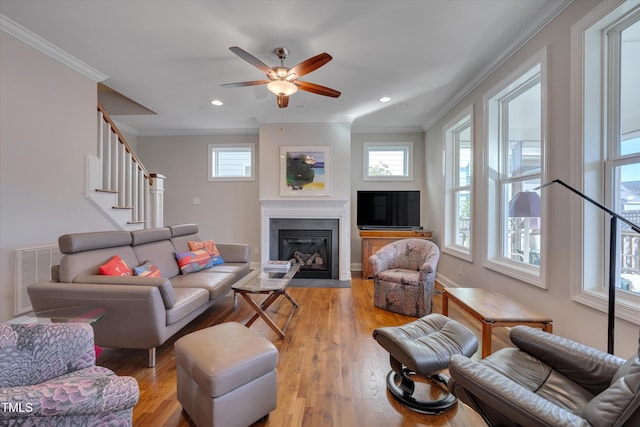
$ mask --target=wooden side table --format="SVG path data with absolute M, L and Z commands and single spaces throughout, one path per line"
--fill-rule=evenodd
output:
M 506 327 L 520 325 L 526 325 L 542 329 L 551 334 L 553 330 L 552 319 L 510 299 L 502 295 L 492 291 L 480 288 L 445 288 L 443 292 L 442 305 L 442 314 L 448 317 L 448 305 L 450 300 L 456 303 L 465 311 L 482 322 L 482 359 L 491 354 L 491 348 L 492 328 L 497 327 Z
M 431 231 L 417 230 L 360 230 L 360 236 L 362 240 L 362 278 L 367 279 L 373 276 L 373 271 L 368 261 L 369 257 L 386 245 L 392 242 L 403 239 L 412 238 L 430 239 L 432 235 Z

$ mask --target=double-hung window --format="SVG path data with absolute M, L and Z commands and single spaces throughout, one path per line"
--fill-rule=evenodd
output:
M 468 261 L 472 261 L 471 253 L 472 233 L 472 145 L 472 117 L 471 108 L 467 108 L 461 115 L 445 126 L 445 180 L 446 184 L 444 225 L 445 229 L 445 240 L 443 251 Z
M 535 189 L 542 184 L 544 165 L 544 151 L 546 122 L 545 118 L 546 62 L 546 49 L 543 49 L 515 72 L 485 96 L 488 155 L 487 160 L 488 221 L 487 234 L 487 267 L 540 287 L 545 287 L 543 280 L 544 240 L 540 191 Z
M 254 148 L 254 144 L 249 143 L 245 144 L 208 144 L 209 156 L 209 181 L 241 181 L 254 180 L 254 165 L 255 161 Z
M 577 53 L 571 66 L 576 70 L 576 87 L 574 103 L 578 107 L 572 112 L 576 126 L 572 131 L 572 149 L 582 154 L 576 163 L 574 181 L 581 182 L 586 193 L 633 223 L 640 224 L 640 7 L 636 1 L 613 1 L 602 3 L 586 18 L 576 23 L 572 29 L 572 49 Z M 574 233 L 581 236 L 582 250 L 572 262 L 578 270 L 574 274 L 581 279 L 573 290 L 574 299 L 603 311 L 607 310 L 608 272 L 614 271 L 617 292 L 616 315 L 635 323 L 639 323 L 640 303 L 640 236 L 619 220 L 614 258 L 616 265 L 609 266 L 609 216 L 584 203 L 581 227 L 576 223 Z

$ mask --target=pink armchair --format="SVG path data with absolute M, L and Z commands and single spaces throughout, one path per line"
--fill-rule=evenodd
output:
M 139 388 L 136 380 L 132 377 L 118 376 L 109 369 L 95 365 L 95 353 L 92 327 L 88 324 L 73 323 L 61 324 L 18 324 L 0 323 L 0 405 L 0 425 L 42 426 L 77 425 L 109 425 L 132 426 L 132 414 L 139 397 Z
M 429 240 L 417 239 L 403 239 L 391 243 L 385 246 L 369 258 L 374 274 L 374 305 L 386 310 L 414 317 L 421 317 L 431 312 L 437 264 L 439 259 L 439 247 Z

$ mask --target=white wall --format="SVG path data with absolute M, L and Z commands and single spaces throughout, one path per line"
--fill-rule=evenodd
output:
M 426 179 L 424 163 L 425 153 L 425 133 L 354 133 L 352 137 L 351 186 L 351 234 L 352 238 L 351 245 L 351 260 L 353 269 L 362 269 L 362 247 L 356 222 L 357 202 L 357 190 L 421 190 L 421 224 L 426 230 L 430 230 L 429 219 L 432 208 L 426 202 L 425 183 Z M 363 176 L 363 146 L 364 142 L 413 142 L 413 181 L 364 181 Z
M 166 176 L 164 198 L 164 225 L 187 223 L 198 223 L 200 237 L 204 239 L 212 239 L 221 243 L 226 242 L 249 243 L 252 248 L 260 248 L 260 210 L 258 200 L 258 181 L 240 181 L 234 182 L 208 181 L 208 144 L 241 143 L 256 143 L 256 159 L 261 153 L 256 134 L 239 135 L 181 136 L 141 136 L 137 138 L 138 154 L 147 170 Z M 194 197 L 200 198 L 200 204 L 194 204 Z M 259 257 L 255 253 L 252 258 L 257 261 Z M 259 174 L 258 167 L 255 174 Z
M 109 223 L 85 198 L 85 154 L 96 154 L 96 116 L 97 94 L 96 83 L 16 39 L 7 33 L 0 31 L 0 321 L 14 316 L 15 248 L 57 243 L 58 235 L 70 232 L 113 229 Z
M 428 130 L 426 159 L 428 205 L 433 207 L 431 224 L 437 239 L 442 240 L 443 226 L 443 209 L 439 207 L 444 199 L 444 185 L 442 173 L 442 152 L 444 145 L 444 125 L 470 104 L 474 107 L 474 192 L 474 261 L 469 263 L 443 253 L 438 266 L 438 274 L 442 280 L 461 286 L 489 288 L 509 296 L 551 316 L 554 320 L 554 332 L 604 350 L 607 343 L 607 314 L 571 301 L 570 264 L 571 239 L 569 210 L 570 195 L 558 189 L 549 192 L 549 250 L 548 257 L 549 267 L 546 283 L 548 289 L 544 290 L 491 271 L 482 266 L 486 239 L 486 204 L 483 197 L 486 184 L 483 172 L 483 154 L 486 150 L 482 126 L 483 114 L 482 96 L 526 60 L 542 48 L 548 46 L 548 74 L 549 78 L 548 95 L 548 105 L 547 180 L 558 178 L 571 183 L 570 174 L 571 155 L 569 142 L 570 134 L 570 84 L 571 80 L 570 57 L 570 26 L 601 2 L 597 0 L 580 0 L 573 3 L 546 28 L 536 36 Z M 615 353 L 626 358 L 637 351 L 638 335 L 638 326 L 619 319 L 616 324 Z

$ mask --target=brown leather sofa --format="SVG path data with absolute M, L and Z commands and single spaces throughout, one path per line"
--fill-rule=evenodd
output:
M 472 407 L 484 417 L 488 425 L 509 427 L 524 426 L 568 426 L 577 427 L 640 426 L 640 354 L 636 353 L 626 361 L 618 357 L 553 334 L 526 326 L 516 326 L 510 332 L 510 338 L 515 346 L 502 349 L 480 361 L 475 361 L 460 355 L 452 356 L 449 367 L 450 376 L 449 389 L 461 400 Z
M 106 316 L 94 325 L 95 341 L 98 346 L 149 350 L 149 367 L 155 366 L 155 348 L 163 343 L 191 321 L 206 310 L 219 298 L 227 294 L 234 283 L 249 272 L 250 248 L 247 244 L 216 244 L 225 263 L 190 274 L 182 274 L 174 253 L 189 251 L 188 241 L 199 241 L 197 224 L 183 224 L 169 227 L 131 231 L 111 231 L 69 234 L 59 237 L 59 246 L 63 256 L 58 267 L 53 268 L 54 279 L 30 285 L 28 291 L 34 310 L 41 311 L 73 306 L 93 306 L 106 308 Z M 161 278 L 134 276 L 101 276 L 98 268 L 115 255 L 119 255 L 129 267 L 138 266 L 150 260 L 161 272 Z

